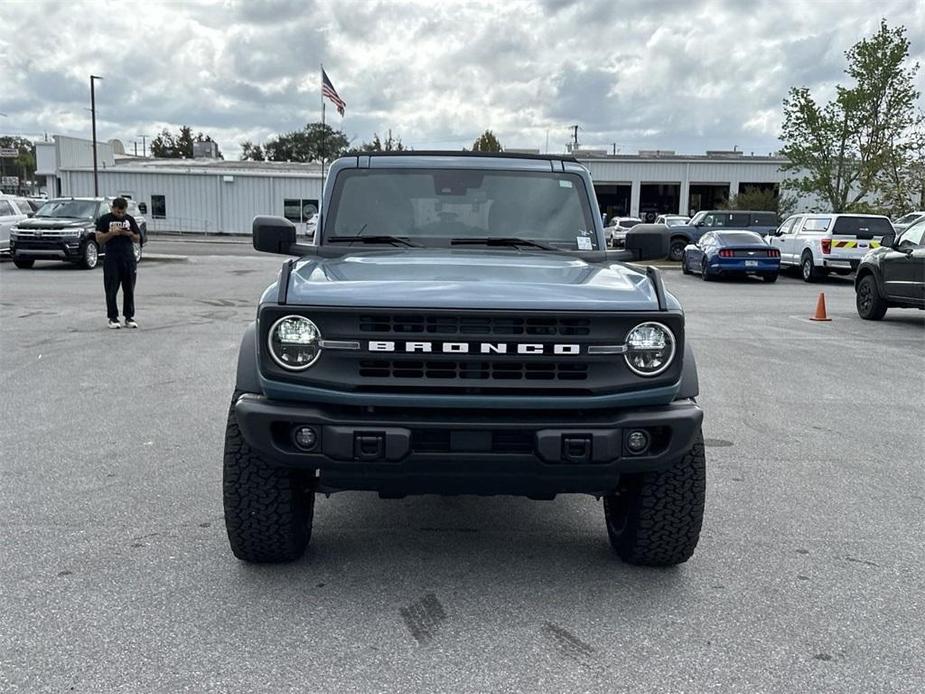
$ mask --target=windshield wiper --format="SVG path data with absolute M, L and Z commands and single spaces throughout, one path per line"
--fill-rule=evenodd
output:
M 388 235 L 372 235 L 368 236 L 362 235 L 356 235 L 354 236 L 339 236 L 329 237 L 325 240 L 330 243 L 345 242 L 378 243 L 390 243 L 394 245 L 401 245 L 409 247 L 420 247 L 419 244 L 412 242 L 405 238 Z
M 517 247 L 521 246 L 537 248 L 552 251 L 559 251 L 562 249 L 537 241 L 513 237 L 462 237 L 451 239 L 450 245 L 476 245 Z

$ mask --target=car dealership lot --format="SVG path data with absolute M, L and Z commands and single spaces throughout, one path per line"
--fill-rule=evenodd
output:
M 645 570 L 621 564 L 610 552 L 599 503 L 583 496 L 538 503 L 518 498 L 422 497 L 390 502 L 357 492 L 319 500 L 308 558 L 291 565 L 255 567 L 234 560 L 224 535 L 220 486 L 223 433 L 240 335 L 282 259 L 252 255 L 246 245 L 192 248 L 190 243 L 153 241 L 146 252 L 184 253 L 187 263 L 141 263 L 136 294 L 140 331 L 106 331 L 101 272 L 48 263 L 28 272 L 0 263 L 0 415 L 2 532 L 0 690 L 149 691 L 335 690 L 340 691 L 919 691 L 923 633 L 925 458 L 925 312 L 892 309 L 879 324 L 857 318 L 851 279 L 835 278 L 815 286 L 785 276 L 773 286 L 757 281 L 707 283 L 668 269 L 665 284 L 684 304 L 700 371 L 708 466 L 707 509 L 701 543 L 692 561 L 674 570 Z M 818 292 L 825 291 L 832 323 L 810 323 Z

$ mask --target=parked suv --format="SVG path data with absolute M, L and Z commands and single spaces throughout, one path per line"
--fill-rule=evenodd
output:
M 755 232 L 763 236 L 777 228 L 779 218 L 775 212 L 761 211 L 712 210 L 697 212 L 686 225 L 671 226 L 671 233 L 668 259 L 680 261 L 686 246 L 690 244 L 696 244 L 703 235 L 709 231 L 722 230 L 739 230 Z
M 634 217 L 616 217 L 610 221 L 604 230 L 605 237 L 612 248 L 624 248 L 627 231 L 635 226 L 643 223 L 641 219 Z
M 894 239 L 894 234 L 886 234 L 882 237 L 880 247 L 870 251 L 864 256 L 858 268 L 855 282 L 857 311 L 862 319 L 881 320 L 889 307 L 900 307 L 925 309 L 925 218 L 921 218 Z
M 367 489 L 392 498 L 413 494 L 509 494 L 547 500 L 563 492 L 602 497 L 607 530 L 614 551 L 628 563 L 666 566 L 688 560 L 697 545 L 704 510 L 705 464 L 696 370 L 680 304 L 664 287 L 658 269 L 623 263 L 665 257 L 668 231 L 662 226 L 628 233 L 626 251 L 608 251 L 589 172 L 572 158 L 513 154 L 392 152 L 340 158 L 330 168 L 314 244 L 298 244 L 294 224 L 281 217 L 256 217 L 252 239 L 257 250 L 292 256 L 263 294 L 242 340 L 226 429 L 223 485 L 225 521 L 231 548 L 239 559 L 256 562 L 287 561 L 301 556 L 310 538 L 315 494 Z
M 72 262 L 86 269 L 91 269 L 97 266 L 100 256 L 105 254 L 105 247 L 101 249 L 96 242 L 95 225 L 97 219 L 110 211 L 113 198 L 58 198 L 49 200 L 29 219 L 18 222 L 10 231 L 10 249 L 16 267 L 24 269 L 32 268 L 36 260 L 56 259 Z M 135 201 L 128 200 L 127 213 L 135 218 L 141 232 L 141 242 L 134 244 L 136 261 L 141 261 L 142 248 L 146 241 L 146 220 Z
M 0 194 L 0 255 L 9 255 L 9 240 L 12 227 L 32 216 L 33 211 L 26 199 L 3 194 Z
M 879 247 L 879 239 L 886 234 L 893 234 L 893 226 L 886 216 L 851 214 L 812 214 L 794 214 L 768 237 L 769 244 L 780 251 L 781 268 L 799 268 L 805 282 L 819 281 L 832 271 L 842 275 L 847 275 L 856 270 L 862 257 L 871 249 Z

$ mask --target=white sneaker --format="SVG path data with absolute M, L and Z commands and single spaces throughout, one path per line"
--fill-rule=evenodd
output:
M 122 327 L 118 321 L 109 320 L 108 323 L 108 328 L 111 329 L 119 329 Z
M 138 324 L 133 320 L 135 319 L 126 319 L 124 324 L 126 328 L 134 329 L 138 329 Z

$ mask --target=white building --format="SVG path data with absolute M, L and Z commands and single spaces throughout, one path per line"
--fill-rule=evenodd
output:
M 129 196 L 145 206 L 150 230 L 206 232 L 249 232 L 255 214 L 282 215 L 297 223 L 304 222 L 318 208 L 322 185 L 320 166 L 313 164 L 274 162 L 227 161 L 212 159 L 151 159 L 114 155 L 110 144 L 99 144 L 99 194 Z M 609 216 L 654 216 L 660 213 L 689 214 L 697 210 L 719 207 L 721 203 L 749 187 L 778 189 L 785 176 L 779 169 L 785 160 L 774 157 L 749 156 L 739 152 L 709 152 L 704 155 L 682 155 L 660 151 L 626 155 L 577 152 L 577 158 L 590 170 L 600 208 Z M 56 137 L 54 143 L 38 143 L 39 174 L 49 177 L 48 194 L 82 196 L 93 195 L 92 145 L 87 141 Z

